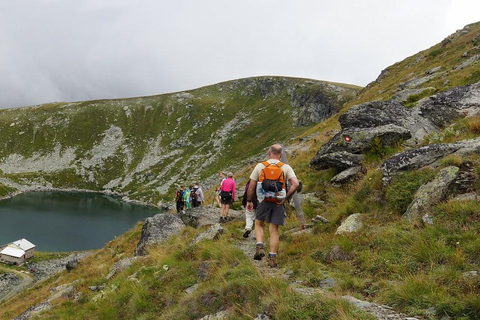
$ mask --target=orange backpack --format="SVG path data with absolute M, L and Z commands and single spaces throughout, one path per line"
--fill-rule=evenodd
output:
M 286 189 L 285 181 L 285 177 L 284 173 L 282 169 L 283 163 L 279 162 L 275 164 L 271 164 L 265 160 L 262 164 L 266 167 L 262 169 L 259 182 L 261 182 L 263 189 L 265 193 L 272 193 L 277 196 L 279 192 Z M 277 197 L 269 197 L 267 196 L 264 201 L 277 202 Z

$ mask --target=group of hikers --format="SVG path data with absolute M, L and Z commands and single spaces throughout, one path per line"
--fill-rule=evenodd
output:
M 174 200 L 176 204 L 176 208 L 177 212 L 179 212 L 190 209 L 193 207 L 198 207 L 204 203 L 204 195 L 199 183 L 200 182 L 196 182 L 195 185 L 190 186 L 185 189 L 184 186 L 180 186 L 179 190 L 176 191 Z
M 245 209 L 245 227 L 243 237 L 248 238 L 251 232 L 254 231 L 256 242 L 255 254 L 252 259 L 261 260 L 266 255 L 264 245 L 264 224 L 269 223 L 269 241 L 268 266 L 277 268 L 277 256 L 279 244 L 279 226 L 284 226 L 286 213 L 285 203 L 293 196 L 299 186 L 298 180 L 291 166 L 280 161 L 284 150 L 280 144 L 274 144 L 269 148 L 267 160 L 257 164 L 253 170 L 245 187 L 242 203 Z M 229 221 L 229 210 L 236 198 L 236 186 L 232 172 L 227 172 L 226 178 L 224 173 L 220 171 L 220 187 L 216 189 L 216 200 L 220 207 L 220 224 Z M 202 196 L 191 202 L 200 206 L 204 201 L 203 194 L 197 182 L 195 191 L 190 190 L 190 194 L 195 193 Z M 177 204 L 177 212 L 188 208 L 186 204 Z

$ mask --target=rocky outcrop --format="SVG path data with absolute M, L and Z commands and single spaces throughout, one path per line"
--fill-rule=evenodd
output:
M 357 166 L 345 170 L 334 176 L 330 181 L 331 182 L 333 186 L 338 186 L 347 183 L 359 180 L 364 174 L 365 174 L 366 170 L 363 166 Z
M 345 151 L 354 154 L 359 154 L 369 150 L 375 147 L 374 139 L 377 139 L 376 143 L 382 146 L 387 146 L 394 145 L 396 142 L 409 139 L 411 136 L 410 132 L 404 128 L 394 124 L 387 124 L 385 125 L 368 128 L 353 128 L 345 129 L 334 137 L 319 150 L 320 154 L 326 154 Z
M 314 168 L 323 169 L 334 167 L 343 170 L 360 165 L 358 156 L 356 161 L 351 161 L 352 155 L 358 155 L 370 150 L 380 149 L 388 146 L 392 146 L 402 141 L 408 146 L 413 147 L 427 135 L 437 131 L 461 117 L 465 117 L 480 113 L 480 82 L 469 86 L 459 87 L 421 99 L 414 108 L 408 109 L 395 99 L 383 102 L 376 101 L 354 106 L 339 118 L 342 130 L 322 147 L 310 163 Z M 427 147 L 405 153 L 400 156 L 396 156 L 390 162 L 385 164 L 382 169 L 388 175 L 391 167 L 401 167 L 405 168 L 423 166 L 459 149 L 467 147 L 455 145 L 438 145 L 431 147 Z M 431 73 L 436 74 L 434 69 Z
M 383 163 L 380 168 L 382 171 L 384 184 L 388 184 L 393 176 L 400 171 L 404 171 L 408 170 L 417 169 L 433 163 L 437 160 L 460 149 L 460 145 L 456 144 L 437 144 L 435 145 L 431 145 L 412 150 L 408 150 L 404 152 L 394 155 Z
M 421 186 L 416 193 L 413 200 L 402 217 L 403 218 L 413 222 L 419 221 L 428 211 L 433 204 L 435 204 L 444 199 L 447 192 L 457 177 L 459 167 L 451 166 L 441 170 L 433 181 Z
M 435 144 L 399 153 L 386 160 L 380 167 L 382 171 L 384 184 L 388 184 L 393 176 L 397 173 L 402 171 L 418 169 L 428 165 L 437 166 L 439 160 L 450 154 L 462 157 L 474 154 L 480 154 L 480 138 L 475 138 L 477 139 L 466 140 L 450 144 Z
M 347 169 L 352 167 L 361 166 L 364 156 L 360 154 L 352 154 L 345 151 L 340 152 L 336 152 L 324 154 L 319 153 L 311 160 L 310 165 L 315 168 L 319 170 L 326 169 L 333 167 L 343 169 Z
M 140 256 L 144 256 L 147 252 L 147 247 L 151 245 L 156 244 L 163 242 L 167 240 L 172 236 L 178 233 L 185 225 L 181 219 L 178 215 L 168 214 L 158 214 L 153 217 L 150 217 L 145 220 L 142 230 L 141 239 L 140 239 L 135 252 L 135 255 Z

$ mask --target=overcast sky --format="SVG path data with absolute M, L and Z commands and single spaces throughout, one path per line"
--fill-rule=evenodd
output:
M 354 84 L 364 86 L 375 79 L 385 67 L 432 46 L 467 24 L 480 21 L 480 0 L 289 0 L 144 0 L 140 1 L 114 0 L 0 0 L 0 109 L 52 102 L 131 97 L 187 90 L 224 81 L 252 76 L 271 75 L 300 77 Z

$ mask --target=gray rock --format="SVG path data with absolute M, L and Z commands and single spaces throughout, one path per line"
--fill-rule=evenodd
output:
M 429 213 L 425 214 L 422 218 L 422 222 L 425 224 L 430 225 L 434 225 L 434 222 L 432 216 Z
M 215 223 L 217 224 L 212 225 L 208 230 L 198 235 L 193 239 L 191 244 L 195 244 L 199 242 L 207 239 L 210 240 L 214 240 L 218 239 L 219 236 L 224 233 L 224 229 L 222 227 L 219 223 Z
M 347 261 L 353 259 L 353 255 L 347 253 L 343 250 L 337 245 L 334 245 L 327 254 L 326 257 L 327 262 L 343 261 Z
M 122 259 L 115 263 L 112 269 L 106 277 L 107 280 L 110 280 L 114 275 L 127 269 L 131 266 L 136 259 L 138 257 L 129 257 Z
M 380 168 L 383 174 L 383 180 L 385 184 L 389 183 L 392 176 L 401 171 L 418 169 L 434 162 L 439 159 L 460 149 L 461 145 L 451 144 L 435 144 L 412 150 L 408 150 L 404 152 L 395 155 L 385 161 Z
M 334 176 L 330 181 L 333 185 L 340 185 L 354 181 L 355 181 L 361 178 L 361 177 L 365 172 L 365 170 L 363 166 L 357 166 L 345 170 Z
M 331 278 L 327 278 L 320 281 L 319 286 L 320 288 L 325 289 L 330 289 L 335 287 L 337 283 L 335 279 Z
M 457 196 L 453 198 L 453 200 L 458 201 L 478 201 L 479 198 L 476 192 L 470 192 L 472 193 L 468 193 L 457 195 Z
M 219 219 L 220 209 L 210 207 L 202 206 L 187 210 L 179 214 L 179 218 L 180 217 L 184 224 L 195 228 L 199 228 L 206 225 L 212 225 L 218 222 Z M 229 214 L 230 221 L 240 221 L 244 220 L 244 213 L 241 211 L 230 209 Z
M 74 269 L 78 266 L 78 260 L 76 259 L 72 259 L 67 262 L 66 266 L 65 266 L 68 271 L 70 271 Z
M 458 174 L 459 168 L 454 166 L 450 166 L 441 170 L 432 182 L 430 182 L 421 186 L 416 193 L 413 200 L 402 217 L 403 218 L 413 222 L 421 218 L 429 209 L 432 205 L 442 200 L 445 196 L 448 190 L 455 180 Z
M 320 215 L 316 215 L 316 217 L 311 219 L 312 222 L 315 223 L 320 222 L 325 224 L 329 224 L 330 222 L 329 220 Z
M 374 139 L 378 140 L 381 146 L 391 146 L 402 140 L 407 140 L 411 138 L 411 134 L 409 130 L 395 124 L 387 124 L 369 128 L 353 128 L 345 129 L 334 137 L 327 143 L 320 148 L 320 153 L 324 154 L 342 151 L 346 151 L 350 153 L 358 154 L 369 150 L 375 147 L 373 143 Z M 349 137 L 349 142 L 346 142 L 346 137 Z
M 207 261 L 202 261 L 199 266 L 197 270 L 197 276 L 199 279 L 204 281 L 208 279 L 208 273 L 210 269 L 210 263 Z
M 184 224 L 178 215 L 168 214 L 158 214 L 153 217 L 150 217 L 145 220 L 142 230 L 142 234 L 136 249 L 135 255 L 140 256 L 145 255 L 147 246 L 160 243 L 166 241 L 172 236 L 178 233 L 185 226 Z
M 337 228 L 336 235 L 340 235 L 346 233 L 352 233 L 357 231 L 361 229 L 362 225 L 362 224 L 361 220 L 363 215 L 359 213 L 356 213 L 351 215 Z
M 364 157 L 363 155 L 359 154 L 354 154 L 344 151 L 324 154 L 321 154 L 319 151 L 316 156 L 311 160 L 310 165 L 315 168 L 320 170 L 325 169 L 331 168 L 331 167 L 343 169 L 360 166 Z
M 403 126 L 401 120 L 412 116 L 412 111 L 404 107 L 400 102 L 390 101 L 382 102 L 376 101 L 358 105 L 356 105 L 351 108 L 345 113 L 339 117 L 340 124 L 343 130 L 354 128 L 371 128 L 391 124 L 399 126 Z
M 478 271 L 467 271 L 469 272 L 464 272 L 463 275 L 465 278 L 474 278 L 478 277 Z

